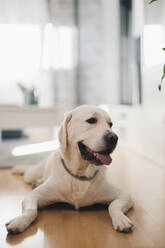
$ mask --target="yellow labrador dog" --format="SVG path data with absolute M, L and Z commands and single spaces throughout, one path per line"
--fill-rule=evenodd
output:
M 35 166 L 30 167 L 17 167 L 13 170 L 17 173 L 24 173 L 24 178 L 25 182 L 38 184 L 38 186 L 28 194 L 22 204 L 23 211 L 21 215 L 13 219 L 6 224 L 7 231 L 13 234 L 23 232 L 36 219 L 38 208 L 49 205 L 56 202 L 65 202 L 74 205 L 76 209 L 84 206 L 88 206 L 97 203 L 109 204 L 108 210 L 114 229 L 121 232 L 128 232 L 132 230 L 133 225 L 130 219 L 125 214 L 133 205 L 132 201 L 128 194 L 111 185 L 106 178 L 106 174 L 107 166 L 112 162 L 111 155 L 117 144 L 118 137 L 112 130 L 112 121 L 106 112 L 96 107 L 84 105 L 77 108 L 65 115 L 64 121 L 60 129 L 59 134 L 60 147 L 45 161 Z

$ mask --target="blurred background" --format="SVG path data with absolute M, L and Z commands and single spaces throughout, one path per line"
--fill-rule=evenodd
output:
M 160 166 L 164 166 L 165 162 L 164 148 L 165 144 L 165 86 L 160 93 L 157 87 L 160 81 L 165 60 L 165 53 L 162 49 L 165 45 L 165 0 L 159 0 L 151 4 L 146 0 L 49 0 L 0 0 L 0 127 L 1 131 L 0 152 L 0 166 L 5 167 L 24 162 L 31 163 L 31 159 L 28 155 L 33 154 L 36 160 L 46 153 L 54 149 L 57 144 L 54 140 L 57 136 L 58 129 L 64 112 L 81 104 L 90 104 L 99 106 L 108 111 L 112 117 L 114 124 L 114 128 L 119 133 L 120 145 L 150 159 Z

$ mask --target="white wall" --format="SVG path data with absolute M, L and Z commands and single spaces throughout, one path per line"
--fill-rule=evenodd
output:
M 165 87 L 163 87 L 162 92 L 157 91 L 157 87 L 160 82 L 163 70 L 163 66 L 165 62 L 165 52 L 161 50 L 165 46 L 165 0 L 161 0 L 151 4 L 146 4 L 145 2 L 145 25 L 161 25 L 162 29 L 164 33 L 163 41 L 164 45 L 163 45 L 159 47 L 158 48 L 157 52 L 162 51 L 162 56 L 164 56 L 164 61 L 160 62 L 159 64 L 155 63 L 155 65 L 151 66 L 150 67 L 145 65 L 144 56 L 145 51 L 144 50 L 144 44 L 143 35 L 142 38 L 142 46 L 143 50 L 142 53 L 143 75 L 142 73 L 143 79 L 143 93 L 144 105 L 150 107 L 154 106 L 155 107 L 163 107 L 163 104 L 165 104 Z M 154 44 L 155 41 L 156 43 L 155 36 L 154 38 L 155 33 L 153 33 L 153 38 L 150 42 L 152 48 L 150 52 L 152 54 L 155 52 L 156 48 Z
M 160 81 L 162 75 L 163 63 L 162 63 L 149 67 L 144 64 L 144 50 L 142 50 L 142 76 L 143 98 L 143 104 L 140 106 L 128 107 L 120 106 L 112 108 L 112 114 L 114 117 L 118 132 L 120 137 L 121 143 L 125 144 L 130 150 L 133 150 L 147 157 L 155 162 L 161 166 L 165 166 L 165 106 L 165 81 L 161 92 L 159 92 L 157 87 Z M 163 25 L 165 31 L 165 1 L 161 0 L 149 5 L 145 2 L 145 24 L 149 25 L 156 24 Z M 142 40 L 142 48 L 143 46 L 143 38 Z M 154 39 L 154 32 L 153 34 L 153 41 Z M 165 46 L 165 39 L 164 41 L 164 48 Z M 153 51 L 151 48 L 151 54 Z M 165 63 L 165 57 L 164 60 Z
M 122 106 L 110 107 L 110 114 L 112 118 L 114 125 L 114 129 L 119 135 L 119 143 L 127 147 L 130 151 L 134 151 L 150 159 L 160 166 L 165 166 L 165 155 L 164 151 L 165 145 L 165 113 L 163 108 L 159 109 L 153 106 L 152 108 L 139 106 L 135 107 Z

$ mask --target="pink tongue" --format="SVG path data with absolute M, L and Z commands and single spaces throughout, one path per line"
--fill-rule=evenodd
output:
M 101 164 L 109 165 L 112 161 L 112 159 L 110 155 L 108 154 L 104 155 L 106 154 L 95 153 L 97 154 L 95 154 L 98 159 L 103 163 Z

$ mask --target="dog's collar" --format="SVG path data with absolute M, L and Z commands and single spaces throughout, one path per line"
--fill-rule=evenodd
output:
M 61 156 L 61 161 L 64 168 L 71 176 L 79 180 L 84 181 L 89 181 L 95 178 L 99 171 L 100 170 L 96 170 L 94 174 L 92 175 L 94 176 L 89 177 L 83 176 L 79 176 L 72 173 L 66 165 L 64 160 Z

